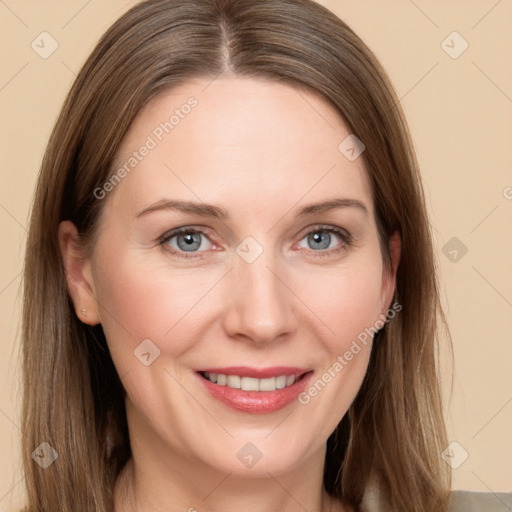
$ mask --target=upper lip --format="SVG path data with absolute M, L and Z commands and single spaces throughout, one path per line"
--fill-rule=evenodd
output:
M 262 368 L 258 368 L 242 366 L 238 366 L 234 367 L 203 368 L 197 371 L 200 373 L 215 373 L 219 374 L 243 376 L 260 379 L 282 376 L 288 376 L 292 375 L 299 376 L 311 370 L 302 368 L 285 366 L 279 366 Z

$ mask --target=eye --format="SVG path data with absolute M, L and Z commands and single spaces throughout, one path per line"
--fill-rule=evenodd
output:
M 201 256 L 194 253 L 201 253 L 207 250 L 215 247 L 203 231 L 187 227 L 176 229 L 162 236 L 159 242 L 164 248 L 166 250 L 177 256 L 186 258 L 199 257 Z
M 167 251 L 174 255 L 184 258 L 198 258 L 202 257 L 205 251 L 219 248 L 211 241 L 203 230 L 190 227 L 184 227 L 175 229 L 163 235 L 159 240 L 160 245 Z M 343 229 L 332 226 L 315 226 L 313 230 L 308 231 L 298 243 L 298 249 L 304 249 L 315 257 L 322 257 L 331 256 L 344 250 L 351 245 L 352 241 L 351 235 Z M 303 244 L 304 240 L 307 245 L 305 248 Z
M 302 249 L 310 249 L 314 257 L 330 256 L 343 250 L 350 246 L 352 241 L 351 235 L 343 229 L 331 226 L 315 226 L 315 228 L 307 233 L 300 241 L 298 247 Z M 304 240 L 306 245 L 304 247 Z

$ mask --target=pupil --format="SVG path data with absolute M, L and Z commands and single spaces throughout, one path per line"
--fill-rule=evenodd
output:
M 311 235 L 314 243 L 319 245 L 322 247 L 315 247 L 317 248 L 324 249 L 328 247 L 330 242 L 330 234 L 325 232 L 318 232 Z
M 198 233 L 190 233 L 188 234 L 182 235 L 178 237 L 178 244 L 180 248 L 185 250 L 196 249 L 199 247 L 201 243 L 200 238 Z M 180 242 L 185 242 L 184 248 Z

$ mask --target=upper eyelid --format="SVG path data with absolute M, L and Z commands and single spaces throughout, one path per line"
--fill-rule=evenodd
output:
M 190 225 L 186 225 L 186 226 L 174 228 L 166 232 L 158 238 L 161 240 L 171 238 L 178 235 L 182 233 L 193 232 L 198 232 L 205 235 L 212 230 L 209 228 L 204 226 Z
M 311 232 L 320 231 L 324 230 L 327 231 L 342 232 L 346 233 L 347 236 L 351 236 L 350 232 L 346 229 L 340 226 L 336 226 L 327 224 L 314 224 L 316 225 L 309 226 L 303 229 L 299 234 L 303 234 L 301 233 L 307 234 Z

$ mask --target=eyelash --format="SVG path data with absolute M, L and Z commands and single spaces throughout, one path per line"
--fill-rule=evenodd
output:
M 341 243 L 338 247 L 334 248 L 315 251 L 316 250 L 306 250 L 312 252 L 314 258 L 322 258 L 332 256 L 353 245 L 353 240 L 351 235 L 343 229 L 331 226 L 318 225 L 304 234 L 299 241 L 311 234 L 319 232 L 333 233 L 341 239 Z M 188 254 L 184 251 L 177 251 L 169 247 L 167 244 L 171 239 L 181 234 L 199 234 L 204 236 L 209 239 L 207 235 L 203 230 L 190 227 L 184 227 L 175 229 L 161 236 L 158 240 L 160 245 L 168 252 L 179 257 L 186 259 L 201 258 L 201 252 L 196 253 L 192 252 Z

